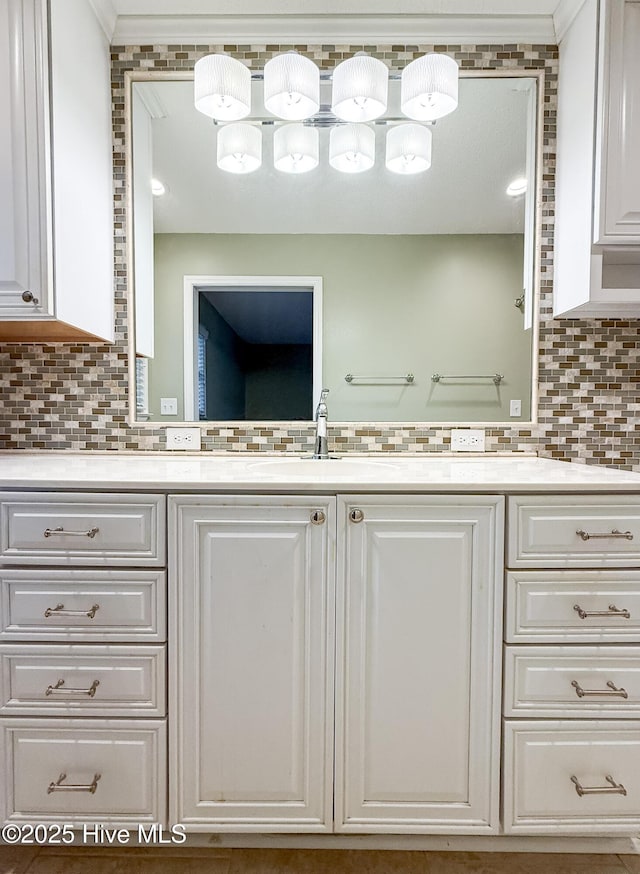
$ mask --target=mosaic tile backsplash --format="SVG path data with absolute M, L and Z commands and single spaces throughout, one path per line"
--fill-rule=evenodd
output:
M 640 469 L 640 441 L 635 431 L 640 408 L 639 321 L 552 321 L 554 187 L 558 52 L 554 45 L 152 45 L 112 47 L 112 73 L 114 152 L 116 339 L 115 345 L 4 345 L 0 347 L 0 384 L 3 399 L 0 427 L 0 450 L 164 450 L 164 426 L 128 425 L 128 383 L 126 290 L 124 71 L 129 70 L 189 70 L 201 55 L 225 50 L 259 70 L 274 53 L 294 48 L 308 55 L 325 71 L 362 49 L 384 60 L 391 69 L 404 67 L 410 60 L 428 51 L 446 51 L 467 69 L 519 68 L 545 71 L 539 363 L 539 423 L 534 427 L 487 428 L 488 451 L 537 451 L 542 455 L 570 461 L 597 463 Z M 389 452 L 443 451 L 450 448 L 450 429 L 438 427 L 353 426 L 330 429 L 330 439 L 337 450 Z M 308 451 L 312 441 L 312 427 L 209 427 L 203 430 L 202 451 Z

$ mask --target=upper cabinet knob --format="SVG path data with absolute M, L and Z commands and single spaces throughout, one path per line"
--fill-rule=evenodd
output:
M 27 290 L 23 292 L 21 296 L 23 301 L 26 303 L 33 303 L 34 305 L 38 305 L 39 301 L 33 294 L 32 292 Z

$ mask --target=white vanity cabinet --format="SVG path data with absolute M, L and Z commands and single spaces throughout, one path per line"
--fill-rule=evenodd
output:
M 338 499 L 339 541 L 338 608 L 336 798 L 336 832 L 479 833 L 497 831 L 499 823 L 500 646 L 503 498 L 463 496 L 401 497 L 359 495 Z
M 177 763 L 172 818 L 194 831 L 405 833 L 488 833 L 498 829 L 500 640 L 503 499 L 492 497 L 358 496 L 337 498 L 337 553 L 335 497 L 250 497 L 178 496 L 170 498 L 171 592 L 175 718 L 170 756 Z M 334 652 L 337 686 L 334 705 Z
M 2 492 L 0 500 L 0 819 L 17 823 L 68 823 L 76 825 L 93 822 L 135 828 L 137 824 L 167 821 L 165 497 L 161 495 L 27 492 Z
M 0 341 L 52 341 L 90 339 L 113 340 L 113 202 L 112 185 L 110 60 L 109 43 L 88 0 L 0 0 L 0 107 L 4 121 L 0 129 Z
M 636 496 L 509 496 L 506 596 L 503 768 L 504 792 L 504 831 L 511 834 L 632 834 L 640 828 L 640 554 L 640 499 Z
M 640 149 L 640 0 L 586 0 L 560 44 L 560 65 L 558 91 L 558 134 L 556 180 L 556 221 L 554 262 L 554 315 L 567 317 L 637 317 L 640 313 L 640 168 L 637 157 Z

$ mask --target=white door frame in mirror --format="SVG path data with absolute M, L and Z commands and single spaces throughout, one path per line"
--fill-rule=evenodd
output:
M 312 409 L 318 404 L 322 387 L 322 276 L 259 276 L 189 275 L 184 277 L 184 367 L 184 419 L 188 422 L 198 422 L 195 387 L 198 383 L 198 356 L 197 341 L 199 326 L 198 294 L 203 290 L 236 291 L 243 288 L 249 288 L 253 291 L 293 291 L 308 290 L 312 292 L 312 316 L 313 320 L 312 335 L 312 388 L 313 394 Z M 250 426 L 252 422 L 242 422 L 246 426 Z

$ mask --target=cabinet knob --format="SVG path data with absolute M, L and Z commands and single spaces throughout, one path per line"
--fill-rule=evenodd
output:
M 34 305 L 38 305 L 39 301 L 33 294 L 32 292 L 27 290 L 23 292 L 21 296 L 23 301 L 26 303 L 33 303 Z
M 358 508 L 355 508 L 350 511 L 349 516 L 350 520 L 355 523 L 359 523 L 363 521 L 364 517 L 364 514 L 362 510 Z
M 310 517 L 312 524 L 318 525 L 322 525 L 325 521 L 326 517 L 325 513 L 321 510 L 313 510 Z

